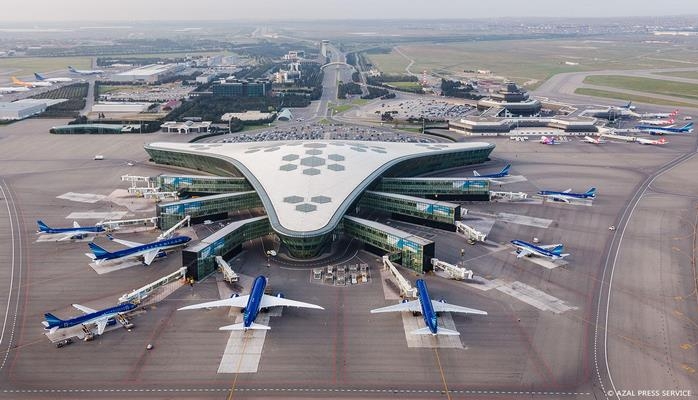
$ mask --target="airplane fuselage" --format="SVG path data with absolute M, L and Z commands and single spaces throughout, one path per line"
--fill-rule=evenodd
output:
M 81 234 L 82 233 L 96 233 L 105 232 L 104 228 L 100 226 L 92 227 L 68 228 L 55 228 L 41 229 L 38 233 L 52 234 L 71 233 Z
M 267 283 L 266 277 L 262 276 L 258 276 L 254 281 L 245 310 L 243 314 L 243 323 L 245 328 L 249 328 L 255 320 L 260 310 L 261 302 Z
M 156 249 L 163 251 L 183 245 L 190 241 L 192 239 L 184 235 L 168 239 L 167 239 L 125 249 L 107 253 L 102 255 L 95 255 L 95 260 L 112 260 L 130 257 L 137 257 Z
M 433 335 L 437 335 L 438 329 L 438 324 L 436 312 L 434 311 L 433 307 L 427 288 L 425 281 L 419 278 L 416 282 L 416 286 L 418 295 L 420 302 L 422 315 L 425 323 Z
M 62 320 L 58 323 L 49 323 L 46 329 L 50 329 L 57 326 L 60 329 L 66 328 L 82 324 L 88 324 L 93 323 L 100 319 L 105 317 L 112 318 L 119 314 L 133 310 L 138 306 L 132 303 L 125 303 L 120 305 L 98 311 L 93 313 L 85 314 L 81 316 L 66 320 Z
M 566 197 L 570 198 L 583 199 L 592 198 L 595 196 L 584 193 L 568 193 L 556 191 L 539 191 L 538 194 L 542 196 L 549 196 Z
M 519 249 L 523 249 L 527 250 L 532 253 L 537 255 L 555 260 L 561 258 L 560 256 L 546 249 L 524 241 L 520 240 L 512 240 L 511 243 Z

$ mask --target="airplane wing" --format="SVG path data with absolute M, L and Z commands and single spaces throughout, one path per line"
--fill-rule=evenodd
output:
M 61 241 L 70 240 L 77 235 L 75 235 L 75 234 L 71 232 L 71 233 L 58 234 L 56 235 L 57 237 L 56 241 Z
M 550 250 L 562 244 L 552 244 L 550 245 L 541 245 L 537 247 L 539 247 L 548 250 Z
M 249 297 L 249 295 L 243 295 L 245 296 L 234 297 L 226 299 L 197 304 L 192 305 L 179 308 L 178 310 L 189 310 L 206 308 L 223 307 L 239 307 L 241 308 L 246 307 Z
M 265 308 L 279 306 L 285 306 L 305 308 L 320 309 L 324 310 L 324 308 L 320 306 L 308 303 L 292 300 L 274 296 L 267 295 L 263 295 L 260 304 L 260 308 Z
M 563 202 L 568 203 L 569 203 L 569 199 L 563 196 L 553 195 L 549 195 L 548 197 L 554 200 Z
M 568 189 L 563 191 L 562 193 L 569 193 L 573 190 L 570 188 Z
M 73 222 L 73 227 L 76 228 L 80 228 L 80 226 L 78 222 L 76 221 Z
M 114 238 L 113 236 L 109 235 L 109 239 L 125 246 L 131 248 L 144 245 L 142 243 L 134 242 L 121 239 Z
M 446 335 L 453 336 L 460 335 L 459 332 L 439 327 L 437 329 L 437 335 Z M 431 335 L 432 333 L 429 328 L 430 327 L 425 327 L 423 328 L 417 329 L 410 332 L 410 334 L 421 335 Z
M 160 251 L 159 249 L 155 249 L 143 254 L 144 260 L 145 265 L 150 265 L 157 256 Z
M 416 312 L 421 312 L 421 304 L 419 300 L 415 300 L 407 302 L 371 310 L 370 312 L 373 313 L 398 312 L 409 312 L 407 311 Z
M 451 312 L 462 313 L 483 315 L 487 315 L 487 312 L 475 309 L 459 306 L 437 301 L 432 300 L 432 305 L 435 312 Z
M 522 258 L 531 254 L 533 254 L 532 252 L 526 249 L 522 248 L 520 248 L 520 250 L 517 254 L 517 258 Z
M 102 335 L 103 334 L 108 322 L 109 318 L 108 317 L 104 317 L 94 322 L 97 324 L 98 331 L 98 335 Z
M 83 306 L 78 304 L 73 304 L 73 307 L 85 313 L 86 314 L 97 312 L 97 310 L 92 309 L 88 307 Z

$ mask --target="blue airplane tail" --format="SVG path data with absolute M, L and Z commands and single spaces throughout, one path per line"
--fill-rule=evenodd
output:
M 63 321 L 50 313 L 45 313 L 44 318 L 45 316 L 45 320 L 48 324 L 48 327 L 52 327 L 60 324 Z
M 509 171 L 511 167 L 511 164 L 507 164 L 501 171 L 500 173 L 505 175 L 508 174 Z
M 44 221 L 38 220 L 37 222 L 39 229 L 39 231 L 44 232 L 48 231 L 51 228 L 43 222 Z
M 593 187 L 589 189 L 585 194 L 586 195 L 590 197 L 595 197 L 596 190 L 597 189 Z
M 564 250 L 564 247 L 561 243 L 550 250 L 551 252 L 552 253 L 556 255 L 561 255 L 563 250 Z
M 42 81 L 46 79 L 41 75 L 38 73 L 34 73 L 35 78 L 39 81 Z
M 632 101 L 631 101 L 623 108 L 630 109 L 631 105 L 632 105 Z
M 109 252 L 96 244 L 93 242 L 91 242 L 88 244 L 91 250 L 96 257 L 101 257 L 110 254 Z
M 694 124 L 692 123 L 694 122 L 691 122 L 687 124 L 682 127 L 681 129 L 688 129 L 692 128 Z

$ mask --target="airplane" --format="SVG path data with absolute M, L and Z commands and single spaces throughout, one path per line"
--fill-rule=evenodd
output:
M 664 138 L 661 138 L 657 140 L 646 139 L 642 138 L 636 138 L 636 142 L 640 144 L 647 145 L 663 145 L 667 143 L 669 142 Z
M 672 118 L 679 114 L 679 110 L 677 109 L 670 113 L 648 113 L 640 114 L 641 119 L 642 118 Z
M 78 70 L 72 67 L 73 66 L 68 66 L 68 69 L 70 72 L 82 75 L 97 75 L 102 74 L 105 72 L 102 70 Z
M 245 331 L 250 330 L 267 330 L 272 329 L 268 326 L 260 324 L 254 322 L 261 309 L 279 306 L 285 306 L 325 310 L 320 306 L 308 303 L 286 299 L 280 294 L 276 296 L 272 296 L 264 294 L 268 281 L 266 277 L 260 275 L 254 280 L 250 294 L 242 296 L 234 295 L 230 298 L 187 306 L 179 308 L 178 310 L 187 310 L 217 307 L 243 307 L 243 322 L 241 323 L 220 327 L 219 330 Z
M 74 80 L 71 78 L 63 77 L 51 78 L 47 78 L 35 72 L 34 75 L 37 81 L 41 81 L 53 83 L 70 82 Z
M 649 133 L 653 135 L 658 135 L 678 133 L 693 133 L 693 121 L 681 127 L 676 127 L 672 126 L 668 127 L 662 127 L 642 125 L 635 127 L 641 131 Z
M 539 143 L 549 145 L 553 145 L 558 144 L 553 137 L 542 136 L 539 141 Z
M 104 249 L 93 242 L 88 243 L 92 253 L 84 253 L 90 258 L 98 264 L 100 264 L 105 261 L 126 259 L 131 258 L 143 258 L 144 265 L 150 265 L 155 258 L 164 256 L 166 250 L 172 249 L 184 245 L 192 239 L 186 236 L 177 236 L 145 244 L 118 239 L 108 235 L 109 239 L 128 247 L 127 249 L 110 252 Z
M 537 192 L 539 193 L 537 194 L 547 198 L 550 198 L 556 201 L 568 202 L 572 199 L 587 199 L 589 198 L 594 199 L 596 195 L 596 188 L 591 187 L 587 192 L 583 193 L 572 193 L 572 189 L 568 189 L 564 191 L 548 191 L 546 190 Z
M 639 123 L 642 124 L 657 126 L 660 126 L 673 125 L 675 122 L 674 118 L 673 118 L 665 120 L 663 119 L 644 120 L 640 120 Z
M 520 240 L 512 240 L 511 242 L 517 249 L 517 258 L 520 258 L 533 255 L 548 258 L 552 260 L 557 260 L 571 255 L 566 253 L 562 253 L 565 247 L 561 244 L 539 246 Z
M 597 144 L 604 144 L 608 142 L 606 140 L 601 138 L 602 137 L 594 138 L 590 136 L 583 136 L 585 137 L 581 140 L 586 143 Z
M 62 320 L 50 313 L 45 313 L 45 319 L 42 323 L 46 329 L 52 334 L 59 329 L 67 328 L 78 325 L 96 324 L 98 329 L 98 334 L 102 335 L 109 321 L 120 315 L 131 311 L 137 307 L 137 305 L 129 302 L 112 307 L 101 310 L 96 310 L 77 304 L 73 304 L 74 307 L 86 314 L 84 315 L 66 320 Z
M 500 178 L 508 176 L 511 165 L 507 164 L 500 172 L 491 174 L 482 175 L 476 171 L 472 171 L 475 177 L 484 178 Z
M 627 105 L 623 106 L 620 107 L 620 108 L 628 110 L 635 110 L 636 107 L 634 106 L 632 106 L 632 101 L 630 101 Z
M 426 282 L 422 279 L 417 279 L 416 285 L 418 296 L 417 300 L 402 302 L 398 304 L 371 310 L 370 313 L 401 312 L 421 312 L 423 318 L 427 327 L 414 330 L 410 332 L 411 334 L 422 335 L 460 335 L 458 331 L 438 327 L 437 312 L 451 312 L 483 315 L 487 315 L 487 312 L 475 309 L 449 304 L 442 301 L 437 301 L 431 300 L 427 288 Z
M 6 94 L 18 92 L 25 92 L 30 90 L 29 88 L 22 86 L 18 86 L 20 87 L 14 86 L 16 87 L 0 87 L 0 93 L 4 93 Z
M 17 86 L 22 86 L 27 88 L 42 87 L 52 86 L 54 84 L 50 82 L 35 81 L 33 82 L 28 82 L 22 81 L 13 76 L 11 79 L 12 83 Z
M 99 225 L 92 227 L 81 227 L 75 220 L 72 228 L 51 228 L 39 219 L 37 222 L 38 228 L 37 234 L 47 234 L 59 236 L 58 241 L 73 239 L 82 239 L 90 235 L 96 235 L 106 230 L 103 227 Z

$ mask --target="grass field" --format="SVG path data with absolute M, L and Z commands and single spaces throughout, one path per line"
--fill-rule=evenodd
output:
M 669 72 L 657 73 L 657 75 L 661 75 L 678 77 L 698 80 L 698 71 L 680 71 L 676 72 Z
M 355 105 L 360 106 L 364 105 L 370 102 L 370 100 L 366 99 L 357 98 L 353 100 L 352 99 L 351 104 Z
M 91 57 L 13 57 L 9 58 L 0 58 L 0 76 L 8 78 L 11 76 L 22 76 L 33 75 L 34 72 L 44 72 L 57 71 L 61 70 L 68 74 L 67 66 L 72 66 L 79 69 L 87 69 L 91 68 Z
M 414 74 L 425 70 L 429 73 L 459 79 L 475 76 L 467 73 L 463 70 L 490 70 L 494 76 L 504 77 L 525 85 L 528 89 L 536 87 L 553 75 L 563 72 L 590 71 L 601 70 L 668 68 L 686 67 L 686 62 L 698 62 L 698 49 L 686 46 L 667 47 L 656 44 L 591 40 L 505 40 L 500 41 L 477 41 L 440 45 L 428 44 L 400 45 L 400 51 L 415 61 L 410 69 Z M 394 51 L 388 54 L 365 54 L 378 69 L 388 74 L 403 74 L 410 61 L 398 53 Z M 576 63 L 578 65 L 568 65 L 564 62 Z
M 383 84 L 389 85 L 393 87 L 406 90 L 415 91 L 420 89 L 423 87 L 417 82 L 386 82 Z
M 344 104 L 342 105 L 332 105 L 331 104 L 330 109 L 334 110 L 334 113 L 341 113 L 353 108 L 355 106 L 351 104 Z
M 592 96 L 594 97 L 607 98 L 643 103 L 666 106 L 689 107 L 696 107 L 696 105 L 682 102 L 674 102 L 656 98 L 643 96 L 636 96 L 623 93 L 593 89 L 583 88 L 575 89 L 576 94 Z
M 585 78 L 584 83 L 621 89 L 625 89 L 663 95 L 692 99 L 698 99 L 698 84 L 693 84 L 657 79 L 653 79 L 614 75 L 593 75 Z

